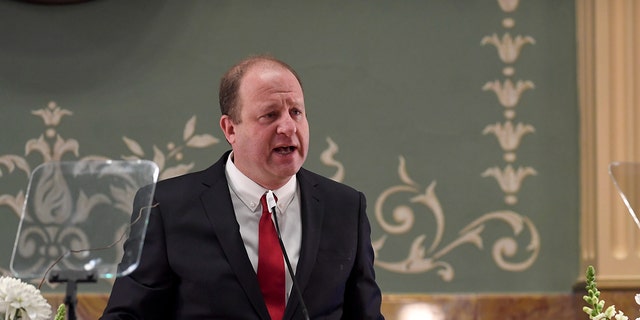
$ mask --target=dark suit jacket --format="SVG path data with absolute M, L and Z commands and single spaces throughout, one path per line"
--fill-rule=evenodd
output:
M 102 319 L 270 319 L 258 283 L 257 278 L 246 252 L 235 217 L 224 168 L 228 152 L 219 161 L 206 170 L 158 182 L 155 191 L 154 203 L 160 204 L 151 211 L 139 267 L 130 274 L 116 280 Z M 363 194 L 351 188 L 303 169 L 297 174 L 301 196 L 302 240 L 300 257 L 295 275 L 311 319 L 384 319 L 380 312 L 381 293 L 375 281 L 369 223 L 366 214 L 366 201 Z M 302 319 L 302 307 L 293 290 L 286 306 L 284 319 Z

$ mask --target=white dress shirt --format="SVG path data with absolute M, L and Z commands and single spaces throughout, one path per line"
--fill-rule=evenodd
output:
M 249 258 L 255 271 L 257 272 L 259 235 L 258 234 L 259 223 L 262 213 L 260 199 L 268 190 L 254 182 L 237 169 L 232 160 L 233 156 L 233 151 L 227 159 L 225 169 L 236 218 L 240 228 L 240 233 Z M 293 270 L 295 272 L 300 253 L 302 235 L 299 188 L 295 174 L 285 185 L 276 190 L 272 190 L 278 199 L 276 212 L 283 242 Z M 292 281 L 285 262 L 286 294 L 286 301 L 288 300 L 292 287 Z

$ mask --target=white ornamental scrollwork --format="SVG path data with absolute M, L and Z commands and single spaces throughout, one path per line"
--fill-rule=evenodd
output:
M 159 180 L 162 180 L 188 173 L 195 165 L 195 162 L 187 163 L 180 163 L 174 166 L 167 166 L 168 160 L 173 159 L 178 161 L 182 161 L 184 157 L 183 151 L 187 148 L 204 148 L 212 146 L 219 143 L 219 139 L 207 133 L 203 134 L 195 134 L 195 129 L 197 120 L 196 116 L 192 116 L 187 122 L 183 130 L 182 144 L 177 145 L 173 142 L 167 143 L 166 149 L 166 153 L 154 144 L 153 147 L 153 161 L 157 164 L 160 170 L 160 175 Z M 136 141 L 123 135 L 123 140 L 133 155 L 123 156 L 123 159 L 132 160 L 137 160 L 145 157 L 145 153 L 141 145 Z
M 320 159 L 322 163 L 328 166 L 336 168 L 336 173 L 329 179 L 339 182 L 343 181 L 345 176 L 344 167 L 342 163 L 334 159 L 335 154 L 339 151 L 338 145 L 329 137 L 327 137 L 326 140 L 329 146 L 326 150 L 321 153 Z
M 19 255 L 29 263 L 25 272 L 41 269 L 43 265 L 51 261 L 70 249 L 90 248 L 89 235 L 77 228 L 63 224 L 67 222 L 80 223 L 88 218 L 92 207 L 109 201 L 111 206 L 120 211 L 129 211 L 135 189 L 131 184 L 122 183 L 100 195 L 88 195 L 81 192 L 70 195 L 66 184 L 54 184 L 42 180 L 39 185 L 33 187 L 43 190 L 40 194 L 32 195 L 35 199 L 30 199 L 36 206 L 35 212 L 26 217 L 25 221 L 33 225 L 24 225 L 19 240 Z M 75 139 L 64 138 L 57 129 L 64 118 L 74 115 L 72 111 L 61 107 L 55 102 L 51 101 L 43 108 L 31 111 L 33 115 L 42 119 L 44 126 L 44 131 L 24 144 L 25 155 L 9 154 L 0 155 L 0 179 L 21 172 L 27 179 L 31 178 L 33 168 L 43 163 L 71 158 L 79 160 L 107 160 L 115 157 L 99 155 L 79 156 L 80 143 Z M 194 115 L 186 122 L 182 135 L 182 143 L 176 144 L 170 141 L 166 145 L 166 151 L 153 144 L 153 161 L 157 163 L 161 171 L 160 177 L 165 178 L 186 173 L 194 167 L 194 162 L 185 162 L 185 149 L 190 148 L 207 148 L 219 143 L 218 139 L 208 133 L 196 134 L 196 116 Z M 27 196 L 24 190 L 18 189 L 12 194 L 0 194 L 0 207 L 8 207 L 13 214 L 19 218 Z M 128 160 L 145 158 L 144 150 L 135 140 L 123 137 L 126 146 L 133 155 L 121 157 Z M 127 227 L 123 226 L 113 236 L 114 242 L 120 240 Z M 26 156 L 38 155 L 42 160 L 32 166 Z M 0 274 L 12 274 L 5 268 L 0 267 Z M 66 265 L 67 261 L 63 260 L 59 262 Z M 51 175 L 60 174 L 51 171 Z M 44 192 L 50 193 L 45 198 Z M 76 214 L 71 216 L 74 209 Z
M 458 238 L 447 244 L 441 243 L 445 232 L 445 214 L 435 192 L 436 181 L 429 184 L 425 191 L 421 191 L 419 185 L 412 180 L 407 173 L 404 158 L 400 157 L 398 173 L 403 184 L 391 187 L 384 191 L 377 200 L 375 206 L 375 216 L 379 224 L 387 234 L 374 241 L 373 245 L 376 256 L 375 265 L 386 270 L 403 274 L 411 274 L 424 273 L 435 270 L 444 281 L 452 281 L 455 273 L 453 265 L 443 260 L 445 256 L 463 244 L 471 244 L 482 250 L 484 246 L 483 232 L 488 225 L 500 222 L 505 223 L 511 228 L 513 234 L 496 240 L 492 246 L 492 257 L 498 267 L 508 271 L 521 271 L 530 267 L 537 258 L 540 248 L 540 242 L 538 232 L 534 224 L 528 219 L 511 210 L 503 210 L 486 213 L 469 224 L 460 231 Z M 433 217 L 435 221 L 435 232 L 430 244 L 427 243 L 427 234 L 421 234 L 414 239 L 407 253 L 407 257 L 399 261 L 385 261 L 381 253 L 387 239 L 391 236 L 406 234 L 416 226 L 415 221 L 418 213 L 412 209 L 410 205 L 396 205 L 391 212 L 392 224 L 385 219 L 384 205 L 390 197 L 401 194 L 408 194 L 406 200 L 412 205 L 417 204 L 423 206 Z M 526 229 L 531 239 L 525 249 L 525 254 L 529 255 L 524 261 L 514 262 L 508 260 L 520 252 L 520 247 L 516 237 L 523 236 Z
M 75 163 L 70 172 L 63 169 L 61 164 L 55 163 L 40 167 L 30 184 L 29 201 L 25 206 L 22 230 L 17 241 L 17 253 L 22 273 L 27 269 L 30 274 L 39 274 L 55 262 L 59 262 L 67 268 L 76 269 L 80 268 L 79 263 L 85 258 L 86 252 L 73 253 L 73 259 L 59 259 L 66 253 L 90 249 L 92 245 L 89 232 L 93 230 L 83 230 L 83 225 L 88 222 L 99 206 L 107 206 L 110 212 L 119 211 L 127 216 L 131 211 L 130 207 L 138 184 L 124 171 L 113 169 L 105 162 L 80 161 Z M 73 183 L 69 180 L 85 171 L 95 173 L 95 178 L 110 182 L 96 193 L 97 180 L 91 181 L 91 185 L 85 185 L 86 181 Z

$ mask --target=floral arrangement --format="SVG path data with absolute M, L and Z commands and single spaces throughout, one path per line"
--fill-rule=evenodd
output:
M 26 283 L 14 278 L 3 276 L 0 279 L 0 314 L 4 320 L 49 320 L 52 312 L 52 308 L 44 298 L 38 289 L 34 286 Z
M 605 309 L 604 310 L 605 301 L 600 299 L 600 292 L 597 288 L 595 277 L 595 270 L 593 266 L 588 266 L 586 274 L 586 283 L 587 295 L 583 296 L 583 299 L 590 305 L 583 307 L 583 311 L 589 315 L 589 319 L 600 320 L 606 319 L 609 320 L 615 319 L 616 320 L 628 320 L 629 318 L 620 310 L 616 311 L 615 305 L 612 305 Z M 635 302 L 640 305 L 640 294 L 635 294 Z M 640 318 L 636 318 L 636 320 L 640 320 Z

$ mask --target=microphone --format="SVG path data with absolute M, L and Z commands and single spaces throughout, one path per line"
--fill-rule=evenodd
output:
M 282 239 L 277 216 L 276 211 L 276 201 L 273 192 L 269 190 L 266 195 L 266 199 L 268 207 L 271 212 L 274 219 L 275 225 L 280 247 L 284 257 L 287 267 L 290 276 L 292 280 L 292 284 L 295 291 L 300 302 L 302 308 L 303 314 L 305 320 L 309 320 L 308 311 L 304 302 L 303 297 L 298 285 L 291 265 Z

